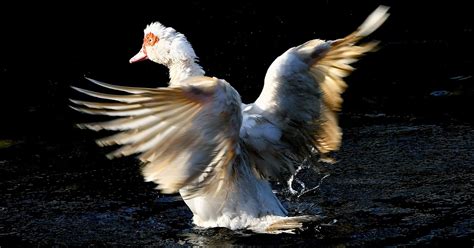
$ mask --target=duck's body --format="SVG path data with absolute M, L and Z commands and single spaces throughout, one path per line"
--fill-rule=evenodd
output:
M 270 185 L 268 181 L 256 178 L 254 174 L 250 171 L 250 165 L 248 165 L 248 159 L 245 159 L 246 155 L 242 154 L 242 159 L 237 159 L 232 166 L 236 168 L 235 173 L 235 182 L 225 190 L 219 191 L 216 195 L 210 194 L 206 194 L 188 199 L 184 197 L 184 201 L 194 214 L 193 223 L 198 226 L 206 228 L 213 227 L 226 227 L 233 230 L 242 229 L 250 229 L 257 232 L 265 232 L 269 224 L 286 216 L 287 212 L 273 193 Z M 186 188 L 179 190 L 182 195 L 187 195 Z
M 170 71 L 170 87 L 157 89 L 115 86 L 91 80 L 106 88 L 129 93 L 129 95 L 112 95 L 77 89 L 92 96 L 117 102 L 111 103 L 72 102 L 86 107 L 75 109 L 86 113 L 126 117 L 106 122 L 80 125 L 95 130 L 105 129 L 123 131 L 115 135 L 99 140 L 100 145 L 124 145 L 119 150 L 109 154 L 110 158 L 140 153 L 139 159 L 143 162 L 143 173 L 145 180 L 156 182 L 163 193 L 179 192 L 194 215 L 193 220 L 196 225 L 202 227 L 226 227 L 232 229 L 248 229 L 258 232 L 275 233 L 291 231 L 302 226 L 302 222 L 314 219 L 308 216 L 287 217 L 287 212 L 273 192 L 268 179 L 281 178 L 284 173 L 294 173 L 294 164 L 316 154 L 323 155 L 340 147 L 341 135 L 336 114 L 342 102 L 341 94 L 346 86 L 342 79 L 354 69 L 348 65 L 375 47 L 373 43 L 355 46 L 358 41 L 378 28 L 387 17 L 387 8 L 381 6 L 352 34 L 342 39 L 333 41 L 311 40 L 299 46 L 291 48 L 275 60 L 267 71 L 263 91 L 255 102 L 247 105 L 242 104 L 238 92 L 224 80 L 206 77 L 191 46 L 183 35 L 158 23 L 146 27 L 143 49 L 129 62 L 136 62 L 147 58 L 168 67 Z

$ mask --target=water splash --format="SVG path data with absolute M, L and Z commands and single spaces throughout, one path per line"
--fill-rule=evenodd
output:
M 320 181 L 317 186 L 314 187 L 310 189 L 306 190 L 302 190 L 297 196 L 297 198 L 301 197 L 302 195 L 313 191 L 319 188 L 321 185 L 324 179 L 330 176 L 330 174 L 327 174 L 323 176 L 320 180 Z
M 298 173 L 302 170 L 305 169 L 309 169 L 311 165 L 308 161 L 308 159 L 305 159 L 298 167 L 293 175 L 291 175 L 287 182 L 288 190 L 289 191 L 291 195 L 295 196 L 298 198 L 307 193 L 314 191 L 319 188 L 325 179 L 331 175 L 327 174 L 322 177 L 317 185 L 311 188 L 307 189 L 306 184 L 301 180 L 297 178 Z M 301 190 L 296 190 L 293 186 L 293 182 L 294 182 L 298 183 Z

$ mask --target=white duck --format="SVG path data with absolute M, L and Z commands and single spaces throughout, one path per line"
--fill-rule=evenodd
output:
M 120 131 L 115 135 L 96 141 L 100 146 L 123 145 L 117 150 L 107 155 L 110 159 L 140 153 L 138 157 L 143 163 L 142 171 L 146 181 L 154 181 L 163 193 L 174 193 L 179 192 L 194 215 L 193 222 L 200 227 L 226 227 L 232 229 L 249 229 L 255 232 L 268 233 L 290 232 L 302 227 L 302 223 L 314 219 L 309 216 L 287 217 L 287 212 L 272 191 L 268 179 L 281 177 L 284 172 L 294 173 L 294 165 L 317 153 L 322 156 L 339 148 L 342 134 L 338 125 L 337 114 L 342 102 L 341 94 L 347 86 L 342 79 L 354 69 L 349 65 L 376 46 L 375 42 L 355 45 L 364 37 L 376 30 L 388 17 L 388 8 L 381 6 L 375 10 L 357 30 L 344 38 L 332 41 L 312 40 L 288 50 L 274 61 L 267 72 L 262 93 L 253 104 L 242 105 L 238 92 L 224 80 L 206 77 L 191 46 L 183 35 L 156 22 L 146 27 L 142 50 L 129 61 L 134 62 L 146 59 L 168 66 L 170 73 L 169 88 L 147 88 L 116 86 L 91 80 L 98 85 L 128 94 L 105 94 L 77 88 L 75 89 L 88 95 L 113 102 L 101 103 L 71 100 L 82 107 L 72 107 L 84 113 L 123 117 L 111 121 L 79 125 L 97 131 L 102 129 Z

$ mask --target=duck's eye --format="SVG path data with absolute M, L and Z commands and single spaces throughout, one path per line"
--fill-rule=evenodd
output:
M 150 46 L 151 46 L 155 45 L 156 41 L 157 43 L 159 39 L 154 34 L 150 33 L 148 33 L 144 38 L 144 44 Z

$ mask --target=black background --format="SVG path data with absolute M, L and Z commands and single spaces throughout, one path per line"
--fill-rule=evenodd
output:
M 69 243 L 112 239 L 112 245 L 122 242 L 125 236 L 132 245 L 152 240 L 137 238 L 144 229 L 156 239 L 172 236 L 190 227 L 191 214 L 181 201 L 177 206 L 154 202 L 158 194 L 153 183 L 144 184 L 135 158 L 107 160 L 104 155 L 108 149 L 95 146 L 94 139 L 107 135 L 75 128 L 74 123 L 97 121 L 98 117 L 78 113 L 69 108 L 69 98 L 84 99 L 69 87 L 95 88 L 84 76 L 110 83 L 134 86 L 165 87 L 168 81 L 167 68 L 148 61 L 132 64 L 127 61 L 141 48 L 144 26 L 153 21 L 158 21 L 185 34 L 193 46 L 207 75 L 227 79 L 241 94 L 244 102 L 253 102 L 261 91 L 266 70 L 273 60 L 289 48 L 314 38 L 338 39 L 354 31 L 379 4 L 391 6 L 389 20 L 370 37 L 381 41 L 381 50 L 366 56 L 354 66 L 358 69 L 346 80 L 349 86 L 344 96 L 341 124 L 345 133 L 341 156 L 342 166 L 336 166 L 325 188 L 317 198 L 327 205 L 326 212 L 341 213 L 341 221 L 335 238 L 345 235 L 344 219 L 355 228 L 349 233 L 356 243 L 364 239 L 378 246 L 406 243 L 415 237 L 447 232 L 445 244 L 457 244 L 454 237 L 470 231 L 469 180 L 471 169 L 472 108 L 474 104 L 472 9 L 468 1 L 344 1 L 340 0 L 268 2 L 258 3 L 239 1 L 212 2 L 155 0 L 123 3 L 29 3 L 17 1 L 14 5 L 3 3 L 0 9 L 0 175 L 1 210 L 0 243 L 17 243 L 26 239 L 36 244 L 43 239 Z M 380 215 L 377 198 L 381 191 L 397 204 L 382 210 L 393 214 L 398 226 L 400 201 L 414 208 L 413 220 L 391 231 L 395 222 Z M 158 223 L 150 227 L 141 220 L 138 229 L 133 221 L 119 222 L 115 220 L 136 214 L 127 212 L 130 207 L 140 210 L 134 220 L 168 217 L 162 222 L 175 228 L 165 232 L 157 232 Z M 97 215 L 85 220 L 74 218 L 102 211 L 114 212 L 104 223 L 112 229 L 95 227 Z M 430 95 L 434 91 L 447 91 L 447 96 L 434 97 Z M 280 244 L 283 238 L 269 237 L 270 244 Z M 459 236 L 461 241 L 471 247 L 472 239 Z M 425 219 L 432 213 L 439 215 L 434 222 Z M 97 232 L 90 236 L 75 232 L 84 230 Z M 369 132 L 359 132 L 360 125 L 367 126 Z M 392 124 L 400 119 L 402 123 L 398 129 Z M 282 244 L 298 244 L 293 238 Z M 436 131 L 440 122 L 444 132 Z M 340 183 L 358 181 L 358 185 Z
M 185 34 L 194 47 L 207 74 L 226 79 L 241 93 L 245 103 L 255 100 L 261 90 L 266 69 L 275 58 L 289 48 L 313 38 L 337 39 L 351 32 L 380 4 L 391 6 L 389 20 L 371 37 L 382 41 L 381 50 L 365 57 L 356 64 L 357 69 L 347 80 L 350 87 L 345 94 L 344 113 L 383 113 L 401 115 L 413 115 L 445 120 L 452 118 L 470 122 L 473 91 L 473 79 L 457 80 L 452 77 L 472 75 L 472 19 L 468 2 L 443 1 L 439 2 L 387 1 L 293 1 L 282 3 L 222 2 L 218 3 L 191 1 L 136 1 L 132 3 L 93 4 L 89 3 L 37 4 L 20 3 L 2 9 L 1 22 L 0 91 L 1 125 L 0 138 L 11 138 L 17 136 L 65 137 L 79 134 L 72 125 L 85 117 L 68 109 L 68 98 L 76 96 L 69 85 L 89 87 L 83 77 L 88 76 L 105 82 L 137 86 L 165 86 L 168 79 L 166 68 L 148 61 L 130 65 L 128 61 L 141 47 L 144 26 L 153 21 L 158 21 Z M 430 93 L 436 90 L 446 90 L 454 94 L 448 97 L 431 97 Z

